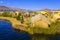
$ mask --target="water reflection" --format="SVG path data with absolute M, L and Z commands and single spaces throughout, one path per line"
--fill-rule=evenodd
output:
M 32 40 L 60 40 L 60 34 L 54 34 L 56 35 L 50 34 L 51 35 L 43 34 L 36 34 L 32 35 Z

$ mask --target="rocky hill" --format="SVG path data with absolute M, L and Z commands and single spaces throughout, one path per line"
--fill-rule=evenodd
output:
M 8 7 L 4 6 L 0 6 L 0 11 L 11 11 L 13 10 Z
M 13 8 L 4 6 L 0 6 L 0 11 L 17 11 L 21 12 L 24 11 L 31 12 L 33 11 L 29 10 L 18 8 Z

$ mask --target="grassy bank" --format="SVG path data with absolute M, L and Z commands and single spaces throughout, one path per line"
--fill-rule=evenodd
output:
M 38 27 L 30 27 L 30 33 L 35 34 L 33 33 L 45 34 L 53 34 L 60 33 L 60 21 L 55 21 L 57 22 L 52 22 L 49 28 L 47 29 L 42 28 Z

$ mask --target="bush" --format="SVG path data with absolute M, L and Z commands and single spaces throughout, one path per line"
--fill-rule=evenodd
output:
M 60 30 L 60 21 L 55 21 L 57 22 L 52 22 L 49 28 L 47 29 L 42 28 L 38 27 L 30 27 L 30 33 L 32 30 L 33 35 L 35 33 L 46 34 L 55 34 L 59 31 L 60 33 L 59 28 Z

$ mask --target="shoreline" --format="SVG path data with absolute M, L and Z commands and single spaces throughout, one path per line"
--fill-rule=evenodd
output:
M 20 24 L 22 23 L 14 18 L 6 17 L 0 17 L 0 20 L 3 20 L 11 23 L 12 27 L 14 30 L 14 31 L 18 30 L 17 31 L 20 32 L 19 30 L 21 30 L 27 32 L 28 32 L 27 25 L 23 24 Z

